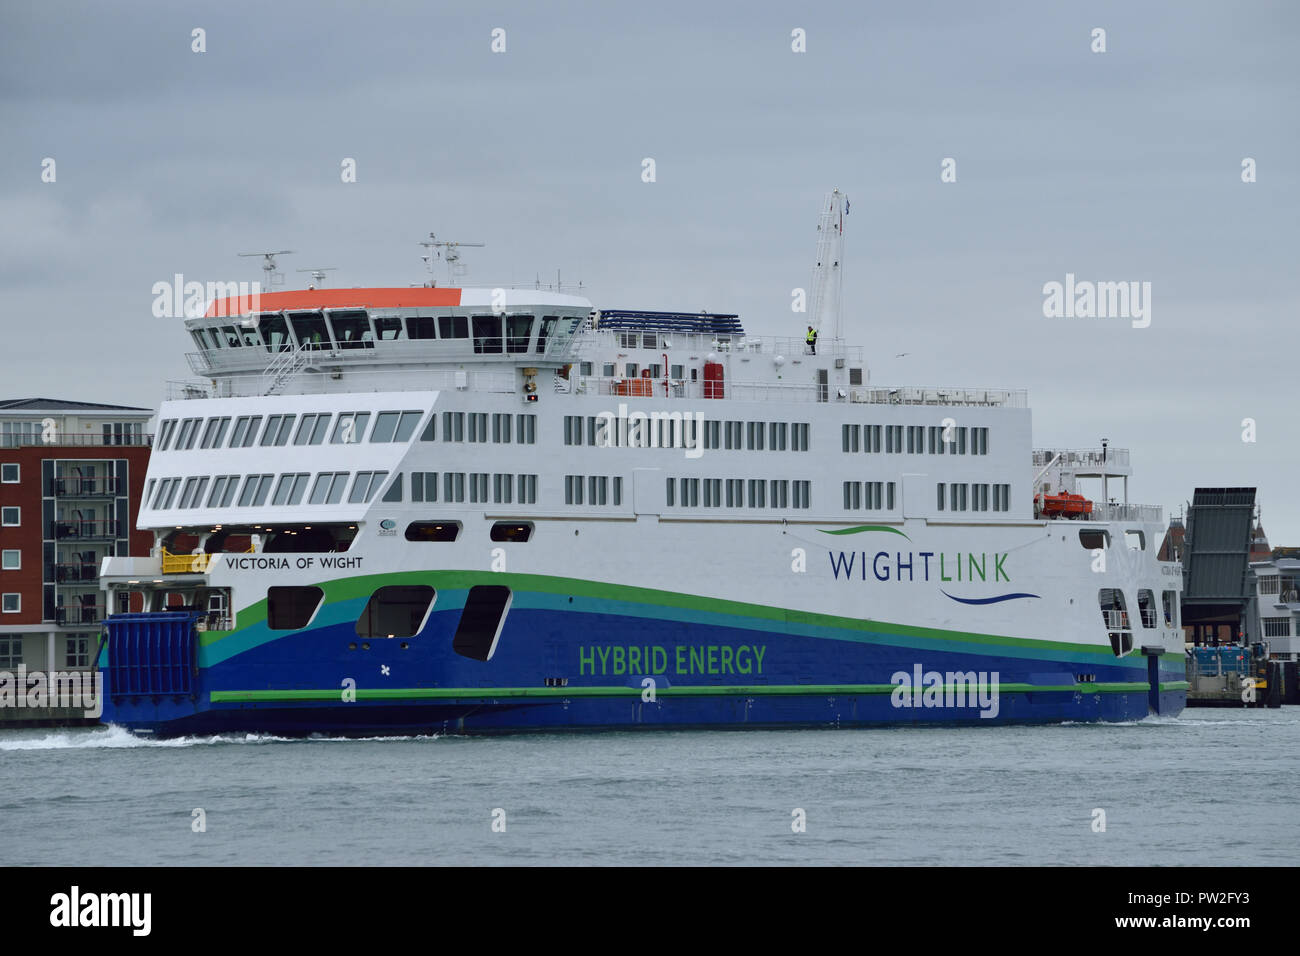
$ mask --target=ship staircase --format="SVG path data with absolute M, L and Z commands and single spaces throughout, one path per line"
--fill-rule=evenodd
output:
M 304 344 L 293 349 L 282 351 L 276 354 L 263 371 L 263 395 L 277 395 L 280 390 L 300 372 L 312 364 L 313 352 Z

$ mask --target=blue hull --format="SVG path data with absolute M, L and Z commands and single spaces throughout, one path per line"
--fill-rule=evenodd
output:
M 650 728 L 830 727 L 1127 721 L 1182 712 L 1186 699 L 1182 660 L 1161 660 L 1158 695 L 1152 695 L 1146 660 L 1075 647 L 1056 650 L 1041 642 L 998 642 L 863 622 L 851 629 L 808 620 L 744 621 L 710 613 L 646 616 L 645 610 L 589 599 L 557 608 L 554 597 L 517 592 L 491 661 L 471 660 L 451 650 L 461 608 L 440 590 L 438 606 L 419 635 L 406 639 L 361 639 L 356 634 L 357 601 L 329 603 L 312 629 L 288 633 L 250 627 L 204 645 L 196 634 L 196 662 L 189 672 L 159 681 L 157 661 L 132 671 L 122 666 L 141 639 L 111 638 L 104 659 L 107 697 L 103 720 L 159 736 L 251 732 L 291 736 L 473 733 Z M 946 676 L 969 673 L 998 681 L 997 703 L 959 692 L 945 696 Z M 133 620 L 159 615 L 125 615 L 110 619 L 110 633 L 130 634 Z M 941 687 L 926 697 L 925 678 L 938 673 Z M 176 617 L 177 632 L 190 625 L 183 614 Z M 910 687 L 899 690 L 900 674 L 908 675 Z

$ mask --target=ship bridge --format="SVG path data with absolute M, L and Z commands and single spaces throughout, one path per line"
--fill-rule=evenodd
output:
M 471 375 L 492 390 L 514 390 L 524 369 L 555 369 L 571 363 L 575 334 L 592 310 L 585 298 L 538 290 L 411 287 L 284 291 L 212 300 L 203 317 L 187 320 L 186 326 L 199 350 L 186 355 L 191 369 L 208 382 L 187 384 L 194 397 L 226 397 L 297 393 L 344 392 L 411 387 L 469 387 Z M 434 382 L 429 373 L 444 365 L 448 382 Z

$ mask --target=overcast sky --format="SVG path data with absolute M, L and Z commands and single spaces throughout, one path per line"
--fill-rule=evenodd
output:
M 326 285 L 406 285 L 426 279 L 417 241 L 429 235 L 488 244 L 466 252 L 470 284 L 580 279 L 598 307 L 738 311 L 751 332 L 799 335 L 804 316 L 791 313 L 791 289 L 808 286 L 820 197 L 833 186 L 849 194 L 844 287 L 846 337 L 866 345 L 873 383 L 1028 387 L 1037 447 L 1129 446 L 1133 451 L 1132 500 L 1178 508 L 1198 485 L 1257 485 L 1271 543 L 1300 545 L 1300 432 L 1293 389 L 1300 343 L 1296 229 L 1300 216 L 1300 6 L 1293 3 L 518 3 L 89 3 L 5 1 L 0 8 L 0 302 L 5 330 L 0 398 L 46 396 L 157 407 L 165 380 L 188 377 L 183 353 L 194 347 L 177 320 L 153 318 L 151 286 L 178 273 L 197 281 L 260 279 L 259 264 L 236 253 L 290 248 L 283 270 L 332 266 Z M 1115 318 L 1044 318 L 1043 286 L 1073 273 L 1079 280 L 1151 282 L 1150 327 Z M 939 181 L 943 158 L 956 160 L 956 183 Z M 343 159 L 356 159 L 357 182 L 341 182 Z M 1242 419 L 1256 420 L 1257 442 L 1242 442 Z M 1244 158 L 1255 159 L 1257 183 L 1242 183 Z M 806 30 L 806 53 L 791 51 L 793 29 Z M 656 160 L 656 182 L 641 181 L 643 158 Z M 205 30 L 206 53 L 192 52 L 192 29 Z M 44 158 L 55 159 L 56 182 L 41 182 Z M 505 29 L 505 53 L 491 51 L 493 29 Z M 1105 29 L 1105 53 L 1093 52 L 1093 29 Z

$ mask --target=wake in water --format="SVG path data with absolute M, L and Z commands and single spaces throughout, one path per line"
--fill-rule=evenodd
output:
M 40 733 L 19 731 L 0 733 L 0 751 L 30 751 L 82 749 L 182 748 L 200 746 L 234 744 L 262 744 L 285 743 L 428 741 L 439 739 L 438 735 L 408 737 L 388 736 L 359 738 L 323 737 L 292 738 L 266 734 L 232 734 L 155 739 L 137 736 L 117 724 L 102 727 Z

